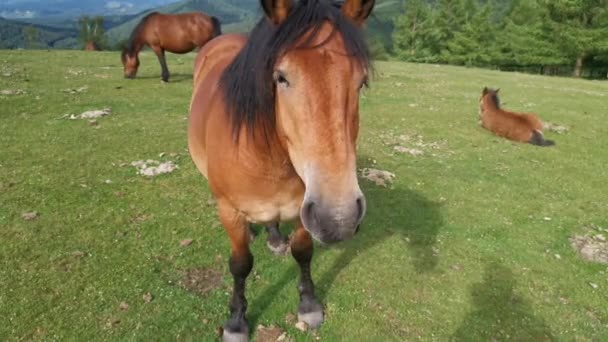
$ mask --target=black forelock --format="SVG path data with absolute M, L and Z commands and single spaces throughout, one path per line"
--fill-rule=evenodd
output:
M 249 134 L 254 134 L 259 127 L 266 139 L 275 129 L 275 86 L 273 80 L 273 69 L 279 57 L 290 49 L 316 47 L 311 44 L 319 33 L 324 23 L 328 22 L 334 26 L 334 34 L 340 34 L 344 42 L 346 52 L 367 70 L 370 65 L 370 55 L 361 29 L 344 16 L 340 11 L 341 3 L 336 1 L 312 0 L 299 0 L 284 22 L 278 25 L 273 25 L 267 17 L 262 18 L 250 33 L 246 44 L 223 73 L 220 82 L 232 126 L 233 136 L 237 140 L 242 127 L 246 128 Z M 311 33 L 305 41 L 294 46 L 307 31 Z

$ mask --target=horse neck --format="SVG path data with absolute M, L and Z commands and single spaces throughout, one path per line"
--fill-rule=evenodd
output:
M 492 113 L 496 112 L 500 110 L 499 106 L 490 98 L 487 98 L 483 100 L 484 113 Z
M 142 40 L 138 38 L 134 38 L 129 47 L 130 54 L 132 57 L 136 57 L 143 48 L 144 44 Z

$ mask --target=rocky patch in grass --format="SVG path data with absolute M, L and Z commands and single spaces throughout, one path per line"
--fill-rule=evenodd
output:
M 17 95 L 23 95 L 27 93 L 23 90 L 19 89 L 3 89 L 5 90 L 0 90 L 0 95 L 8 96 Z
M 569 128 L 566 126 L 561 125 L 549 122 L 544 122 L 543 125 L 543 129 L 546 130 L 559 134 L 563 134 L 569 131 Z
M 83 87 L 75 88 L 71 88 L 63 89 L 62 92 L 70 94 L 77 94 L 86 92 L 88 89 L 88 87 L 86 86 L 81 86 Z
M 382 134 L 382 138 L 384 141 L 384 145 L 393 146 L 393 151 L 403 154 L 408 154 L 412 156 L 422 156 L 424 155 L 437 156 L 440 152 L 445 151 L 445 141 L 432 141 L 430 142 L 425 140 L 421 134 L 405 134 L 395 135 L 390 133 Z M 452 153 L 451 151 L 447 151 L 448 153 Z
M 112 109 L 108 107 L 100 110 L 94 110 L 86 111 L 78 115 L 71 114 L 67 114 L 63 115 L 60 119 L 67 119 L 71 120 L 84 119 L 93 120 L 101 117 L 108 116 L 112 114 Z
M 179 283 L 183 287 L 189 291 L 199 295 L 205 295 L 208 293 L 221 287 L 223 282 L 223 275 L 221 271 L 211 268 L 200 267 L 202 268 L 193 268 L 185 270 Z
M 164 174 L 170 173 L 178 169 L 178 166 L 171 161 L 160 162 L 160 161 L 148 159 L 149 160 L 141 160 L 132 162 L 131 165 L 137 169 L 137 173 L 144 176 L 148 177 L 152 177 Z
M 594 225 L 586 228 L 587 233 L 583 235 L 575 235 L 570 238 L 570 242 L 572 246 L 584 260 L 606 264 L 608 264 L 608 230 Z
M 420 156 L 424 154 L 424 153 L 422 150 L 414 148 L 410 148 L 402 146 L 395 146 L 394 149 L 396 152 L 409 154 L 413 156 Z
M 81 76 L 85 74 L 85 71 L 81 69 L 69 68 L 67 70 L 67 74 L 71 75 L 72 76 Z
M 366 179 L 374 183 L 379 186 L 387 187 L 392 182 L 395 177 L 395 174 L 388 171 L 370 168 L 365 168 L 361 170 L 361 176 Z
M 39 216 L 38 212 L 34 211 L 32 212 L 26 212 L 22 213 L 21 218 L 27 221 L 36 220 Z

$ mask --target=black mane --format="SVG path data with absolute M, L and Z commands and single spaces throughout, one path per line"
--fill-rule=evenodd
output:
M 489 93 L 492 100 L 496 107 L 496 108 L 500 109 L 500 100 L 497 94 L 497 91 L 495 90 L 490 89 Z
M 296 48 L 313 48 L 313 41 L 326 21 L 334 26 L 334 34 L 341 34 L 347 53 L 354 58 L 364 68 L 369 68 L 370 64 L 369 52 L 362 31 L 340 12 L 341 3 L 336 1 L 320 0 L 299 0 L 285 21 L 278 26 L 273 24 L 266 17 L 262 18 L 251 32 L 246 44 L 233 61 L 225 70 L 220 81 L 220 86 L 223 91 L 229 116 L 231 120 L 234 139 L 237 140 L 241 129 L 244 125 L 249 134 L 253 135 L 256 127 L 260 126 L 261 131 L 266 139 L 275 130 L 275 86 L 273 80 L 273 69 L 278 58 L 288 50 Z M 308 30 L 312 34 L 303 42 L 295 47 L 296 43 Z
M 158 12 L 151 12 L 143 17 L 140 21 L 134 28 L 128 40 L 126 45 L 123 50 L 122 55 L 123 57 L 128 54 L 130 57 L 135 51 L 135 44 L 134 44 L 136 39 L 139 35 L 142 28 L 148 19 L 152 16 L 158 14 Z

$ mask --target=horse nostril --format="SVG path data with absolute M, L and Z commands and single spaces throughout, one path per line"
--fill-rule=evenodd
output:
M 357 207 L 357 223 L 359 224 L 363 218 L 365 214 L 366 210 L 366 206 L 365 199 L 363 196 L 359 196 L 356 201 Z
M 315 224 L 319 223 L 317 222 L 318 220 L 314 210 L 315 203 L 312 201 L 305 203 L 303 213 L 306 219 L 310 222 L 314 224 Z

